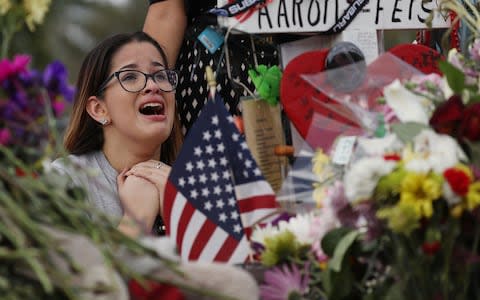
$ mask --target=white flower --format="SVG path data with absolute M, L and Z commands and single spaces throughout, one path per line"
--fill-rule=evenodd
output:
M 341 225 L 334 210 L 330 206 L 326 206 L 321 208 L 316 215 L 312 217 L 311 222 L 309 235 L 313 241 L 317 240 L 321 242 L 322 238 L 331 230 L 340 226 Z
M 399 149 L 403 146 L 402 142 L 399 140 L 395 134 L 389 134 L 382 138 L 374 138 L 358 137 L 358 146 L 360 150 L 364 151 L 367 156 L 381 156 L 385 153 L 389 151 L 393 151 Z
M 277 235 L 279 232 L 278 228 L 271 225 L 273 224 L 269 223 L 264 227 L 256 226 L 254 229 L 251 236 L 251 241 L 264 245 L 265 245 L 265 241 L 267 238 L 271 238 Z
M 439 174 L 443 173 L 443 171 L 456 165 L 459 161 L 468 159 L 455 140 L 451 136 L 438 134 L 429 129 L 424 129 L 413 139 L 413 153 L 409 152 L 409 150 L 404 151 L 403 158 L 406 162 L 405 167 L 407 170 L 424 173 L 432 170 Z
M 473 42 L 473 43 L 469 45 L 469 52 L 472 59 L 478 61 L 480 60 L 480 39 L 478 38 L 476 38 Z
M 345 195 L 350 202 L 354 202 L 369 199 L 371 196 L 380 178 L 389 173 L 395 168 L 396 162 L 383 160 L 383 157 L 373 157 L 371 158 L 363 158 L 354 163 L 350 169 L 346 173 L 344 179 Z
M 12 5 L 10 0 L 0 0 L 0 15 L 5 15 L 10 9 Z
M 51 5 L 51 0 L 24 0 L 24 7 L 27 14 L 25 21 L 30 31 L 34 31 L 36 24 L 42 24 L 45 16 L 49 9 L 50 3 Z
M 448 99 L 455 94 L 449 85 L 445 77 L 443 77 L 443 84 L 441 86 L 444 96 L 444 99 Z
M 311 245 L 314 241 L 310 233 L 310 229 L 313 217 L 312 212 L 308 214 L 300 214 L 292 218 L 287 221 L 280 221 L 278 225 L 279 231 L 282 232 L 287 230 L 293 233 L 297 240 L 300 244 L 304 244 Z
M 415 122 L 424 124 L 428 124 L 429 118 L 428 107 L 431 107 L 431 102 L 426 98 L 413 93 L 403 86 L 399 80 L 397 79 L 384 88 L 383 92 L 386 102 L 394 111 L 398 119 L 402 122 Z
M 461 202 L 462 198 L 457 194 L 453 191 L 448 181 L 445 181 L 442 186 L 443 192 L 443 196 L 449 205 L 452 206 Z

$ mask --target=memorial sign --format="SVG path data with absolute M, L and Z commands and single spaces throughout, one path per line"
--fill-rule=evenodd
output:
M 219 25 L 227 27 L 235 23 L 235 29 L 249 33 L 277 33 L 300 32 L 326 32 L 342 23 L 351 21 L 348 28 L 391 29 L 419 29 L 427 27 L 426 23 L 432 12 L 436 12 L 432 21 L 432 28 L 447 28 L 450 23 L 448 15 L 438 13 L 438 0 L 432 0 L 343 0 L 272 0 L 259 9 L 247 12 L 248 16 L 244 21 L 237 23 L 246 14 L 241 14 L 234 17 L 219 17 Z M 218 0 L 216 5 L 220 7 L 234 1 Z M 358 15 L 354 16 L 358 9 Z

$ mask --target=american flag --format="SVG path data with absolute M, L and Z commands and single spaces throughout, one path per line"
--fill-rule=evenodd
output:
M 249 235 L 254 224 L 260 220 L 275 213 L 277 209 L 274 191 L 262 175 L 243 137 L 234 126 L 232 117 L 227 111 L 221 99 L 217 99 L 208 101 L 194 125 L 189 132 L 177 159 L 172 168 L 166 187 L 164 205 L 164 215 L 167 232 L 176 242 L 182 260 L 219 261 L 233 263 L 244 263 L 250 252 Z

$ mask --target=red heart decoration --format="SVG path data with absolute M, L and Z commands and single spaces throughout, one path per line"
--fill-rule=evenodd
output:
M 426 74 L 435 73 L 440 75 L 442 74 L 438 66 L 438 61 L 445 59 L 439 52 L 431 48 L 424 45 L 418 44 L 400 44 L 389 49 L 388 52 L 393 54 L 422 72 Z
M 335 128 L 331 130 L 340 133 L 344 130 L 360 129 L 359 125 L 341 113 L 341 104 L 324 94 L 302 78 L 301 75 L 308 74 L 316 74 L 324 71 L 324 62 L 329 50 L 328 49 L 306 52 L 291 60 L 284 70 L 280 85 L 280 99 L 287 116 L 302 137 L 313 147 L 322 146 L 322 136 L 316 136 L 310 132 L 316 114 L 329 118 L 332 122 L 328 124 L 323 121 L 322 126 L 332 126 L 336 127 L 344 125 L 343 129 Z M 428 47 L 421 45 L 407 44 L 394 47 L 389 52 L 414 67 L 411 71 L 419 70 L 424 73 L 440 73 L 436 62 L 442 58 L 438 52 Z M 382 78 L 383 82 L 375 82 L 373 87 L 372 82 L 367 80 L 356 90 L 367 94 L 369 105 L 375 102 L 382 92 L 382 87 L 396 78 L 408 76 L 409 72 L 401 68 L 387 67 L 381 57 L 367 66 L 367 76 L 372 75 L 378 78 Z M 321 103 L 327 103 L 331 108 L 337 106 L 339 109 L 329 109 Z

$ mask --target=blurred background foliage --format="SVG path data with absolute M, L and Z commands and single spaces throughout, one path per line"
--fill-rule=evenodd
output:
M 46 15 L 44 23 L 38 26 L 34 32 L 30 32 L 26 27 L 14 37 L 10 51 L 10 55 L 21 53 L 32 55 L 32 68 L 42 69 L 54 59 L 58 59 L 65 64 L 69 72 L 70 81 L 74 83 L 82 61 L 87 52 L 94 47 L 97 42 L 114 33 L 135 31 L 142 28 L 148 5 L 146 0 L 53 0 L 50 9 Z M 415 37 L 416 30 L 397 30 L 395 31 L 385 31 L 384 37 L 385 50 L 396 44 L 412 42 Z
M 10 56 L 19 53 L 32 55 L 32 67 L 42 69 L 54 59 L 59 59 L 65 64 L 69 72 L 70 81 L 74 82 L 82 61 L 87 52 L 95 46 L 97 42 L 114 33 L 141 30 L 147 9 L 147 1 L 131 0 L 53 0 L 43 24 L 39 25 L 34 32 L 30 32 L 26 27 L 14 37 L 10 51 Z

